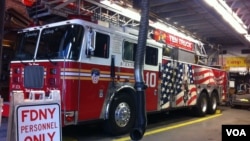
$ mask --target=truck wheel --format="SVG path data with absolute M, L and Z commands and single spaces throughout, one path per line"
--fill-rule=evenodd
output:
M 134 100 L 130 95 L 126 94 L 118 94 L 113 100 L 110 106 L 109 115 L 108 119 L 104 121 L 104 130 L 108 133 L 112 135 L 119 135 L 127 133 L 131 130 L 134 124 L 135 120 L 135 103 L 133 102 Z
M 215 93 L 212 93 L 210 100 L 209 98 L 208 107 L 208 114 L 214 114 L 217 108 L 217 99 Z
M 194 108 L 195 115 L 199 116 L 200 117 L 205 116 L 207 112 L 208 101 L 205 93 L 201 93 L 196 105 L 195 110 Z

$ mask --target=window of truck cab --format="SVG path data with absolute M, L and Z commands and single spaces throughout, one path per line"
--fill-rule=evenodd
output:
M 66 59 L 77 60 L 79 57 L 81 47 L 84 33 L 84 29 L 83 26 L 75 24 L 66 24 L 68 25 L 63 25 L 54 27 L 46 28 L 42 30 L 38 49 L 36 57 L 36 59 Z
M 128 61 L 135 61 L 136 50 L 137 48 L 137 44 L 129 41 L 124 41 L 123 44 L 123 60 Z M 157 66 L 158 60 L 158 49 L 150 46 L 146 46 L 145 60 L 145 64 L 155 66 Z
M 158 48 L 153 47 L 149 46 L 146 46 L 145 60 L 145 64 L 155 66 L 159 65 L 158 64 Z
M 19 32 L 17 36 L 16 49 L 15 54 L 13 60 L 29 60 L 33 59 L 39 35 L 39 30 L 34 30 L 32 31 L 27 31 Z
M 130 41 L 126 41 L 126 39 L 123 43 L 123 60 L 130 61 L 135 61 L 135 57 L 136 53 L 137 44 Z
M 89 27 L 88 30 L 86 37 L 87 43 L 85 53 L 88 57 L 89 55 L 94 57 L 105 58 L 109 58 L 110 40 L 110 35 L 108 33 L 104 33 L 102 32 L 96 31 Z

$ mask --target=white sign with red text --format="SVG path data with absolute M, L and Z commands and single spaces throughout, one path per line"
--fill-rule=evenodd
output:
M 17 119 L 17 140 L 20 141 L 61 141 L 61 132 L 60 127 L 61 129 L 60 123 L 61 125 L 60 116 L 60 108 L 59 104 L 55 103 L 51 103 L 53 104 L 32 105 L 24 105 L 18 106 L 16 111 Z

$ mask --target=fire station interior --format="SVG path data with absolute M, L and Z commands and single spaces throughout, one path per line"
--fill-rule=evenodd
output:
M 149 18 L 150 22 L 161 22 L 168 25 L 187 35 L 205 43 L 206 56 L 213 56 L 208 58 L 209 64 L 218 67 L 228 70 L 230 78 L 234 85 L 230 86 L 233 92 L 237 92 L 237 85 L 242 80 L 247 83 L 249 83 L 249 65 L 247 59 L 249 58 L 250 48 L 250 37 L 249 33 L 250 23 L 250 9 L 249 11 L 250 3 L 248 0 L 225 0 L 219 3 L 223 8 L 221 9 L 226 9 L 229 15 L 222 15 L 216 11 L 213 5 L 218 4 L 218 3 L 211 3 L 207 0 L 203 0 L 199 1 L 195 0 L 175 0 L 173 1 L 155 0 L 150 2 L 149 7 L 150 11 Z M 139 9 L 133 9 L 133 0 L 102 0 L 98 1 L 84 0 L 73 0 L 62 3 L 50 2 L 43 0 L 37 0 L 37 3 L 34 1 L 6 0 L 1 2 L 1 15 L 2 18 L 0 35 L 1 46 L 2 51 L 1 54 L 1 68 L 0 93 L 4 100 L 7 100 L 9 79 L 9 64 L 15 52 L 15 41 L 17 31 L 23 28 L 31 26 L 35 24 L 45 24 L 67 19 L 69 16 L 76 15 L 80 13 L 82 18 L 86 18 L 90 16 L 102 15 L 106 15 L 106 19 L 112 17 L 113 20 L 122 14 L 112 12 L 112 4 L 117 5 L 123 8 L 132 9 L 139 13 Z M 31 8 L 28 6 L 33 4 L 41 4 L 41 9 L 37 10 Z M 132 15 L 131 19 L 124 17 L 123 23 L 131 22 L 128 20 L 135 19 Z M 137 24 L 138 24 L 138 20 L 131 20 Z M 236 23 L 234 28 L 230 23 Z M 78 7 L 74 5 L 81 5 Z M 229 20 L 235 20 L 232 22 Z
M 203 47 L 199 51 L 192 62 L 199 62 L 204 65 L 223 69 L 227 71 L 229 79 L 228 86 L 228 96 L 239 93 L 250 93 L 250 0 L 149 0 L 149 24 L 155 28 L 161 28 L 158 23 L 165 25 L 186 36 L 204 43 Z M 105 21 L 112 22 L 119 25 L 126 25 L 138 29 L 140 22 L 140 14 L 141 10 L 135 6 L 139 0 L 60 0 L 0 0 L 0 58 L 0 96 L 5 101 L 9 101 L 9 83 L 10 69 L 9 65 L 15 54 L 15 47 L 17 32 L 22 29 L 36 25 L 43 25 L 73 18 L 78 18 L 94 21 L 99 18 Z M 192 57 L 182 55 L 182 59 L 189 59 Z M 31 8 L 32 5 L 36 5 L 36 8 Z M 128 11 L 132 11 L 137 14 L 132 14 Z

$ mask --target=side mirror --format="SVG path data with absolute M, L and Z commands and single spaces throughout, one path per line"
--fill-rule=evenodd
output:
M 94 33 L 91 27 L 89 27 L 87 34 L 87 41 L 86 54 L 89 59 L 94 53 L 95 48 L 94 47 Z

